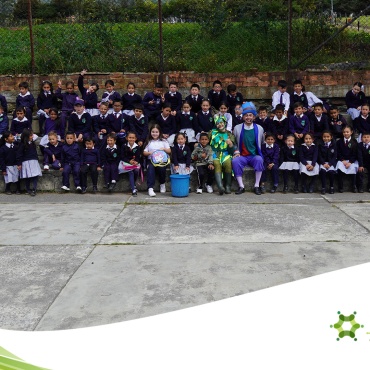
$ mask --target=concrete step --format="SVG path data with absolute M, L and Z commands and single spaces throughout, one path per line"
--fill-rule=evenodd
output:
M 57 192 L 61 192 L 62 180 L 62 175 L 61 171 L 51 170 L 46 171 L 42 170 L 42 177 L 39 177 L 38 188 L 39 191 Z M 253 191 L 255 178 L 253 169 L 247 168 L 244 172 L 243 179 L 246 191 Z M 114 192 L 131 192 L 127 174 L 121 174 Z M 197 176 L 195 171 L 193 171 L 190 177 L 190 186 L 192 191 L 195 191 L 197 187 Z M 104 179 L 103 172 L 101 171 L 98 178 L 98 191 L 102 192 L 107 191 L 104 187 Z M 344 183 L 344 191 L 348 192 L 352 192 L 352 186 L 350 182 L 349 176 L 345 176 Z M 139 191 L 147 191 L 147 186 L 145 172 L 144 170 L 144 181 L 142 184 L 140 178 L 137 187 Z M 171 187 L 170 176 L 170 170 L 167 169 L 166 184 L 167 191 L 170 191 Z M 321 183 L 318 177 L 315 182 L 315 191 L 321 191 Z M 265 186 L 268 193 L 272 187 L 270 177 L 268 177 L 268 180 Z M 232 191 L 238 190 L 238 185 L 235 179 L 233 177 L 232 184 Z M 280 177 L 279 186 L 277 191 L 282 191 L 283 187 L 283 180 L 281 172 Z M 92 191 L 92 185 L 91 180 L 88 175 L 88 191 Z M 70 178 L 71 186 L 71 191 L 75 191 L 72 174 Z M 291 177 L 289 184 L 289 191 L 292 191 L 294 183 Z M 365 190 L 366 192 L 367 178 L 368 174 L 364 173 L 364 180 Z M 157 180 L 156 182 L 154 190 L 159 192 L 159 184 Z M 0 191 L 4 192 L 4 182 L 2 181 L 0 185 Z M 214 191 L 217 192 L 217 187 L 215 183 L 213 186 Z M 335 190 L 338 190 L 337 180 L 335 183 Z M 327 180 L 327 186 L 329 186 L 328 178 Z M 21 188 L 24 189 L 24 183 Z

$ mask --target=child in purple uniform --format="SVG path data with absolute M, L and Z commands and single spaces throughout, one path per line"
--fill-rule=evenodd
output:
M 164 95 L 165 99 L 165 103 L 166 102 L 170 103 L 171 109 L 171 113 L 172 115 L 176 115 L 179 110 L 181 109 L 182 103 L 182 97 L 181 93 L 178 92 L 178 83 L 173 81 L 169 83 L 169 91 Z
M 348 91 L 345 97 L 345 99 L 347 107 L 347 113 L 351 116 L 352 120 L 353 120 L 360 115 L 361 106 L 366 102 L 366 98 L 364 93 L 362 90 L 362 86 L 363 86 L 361 82 L 355 82 L 352 89 Z
M 339 113 L 339 108 L 335 106 L 331 106 L 329 110 L 329 121 L 328 121 L 330 132 L 331 132 L 334 139 L 336 140 L 342 137 L 342 132 L 343 128 L 347 126 L 347 123 L 345 118 L 340 114 Z
M 171 114 L 171 107 L 169 103 L 165 103 L 163 104 L 162 113 L 156 118 L 156 122 L 160 125 L 163 138 L 167 140 L 170 146 L 172 146 L 174 141 L 174 137 L 177 130 L 176 118 L 172 115 Z
M 313 143 L 314 137 L 312 133 L 305 133 L 303 138 L 304 142 L 300 147 L 299 153 L 300 163 L 300 171 L 302 182 L 302 193 L 313 193 L 314 189 L 314 184 L 316 177 L 319 173 L 319 167 L 317 162 L 318 156 L 318 147 Z M 311 177 L 311 179 L 307 189 L 307 181 L 308 177 Z
M 268 132 L 272 132 L 271 123 L 270 117 L 269 119 L 268 116 L 268 110 L 266 106 L 260 106 L 258 110 L 258 115 L 256 118 L 255 123 L 259 125 L 263 128 L 265 134 Z
M 20 92 L 16 99 L 16 108 L 20 107 L 24 107 L 26 110 L 26 116 L 32 126 L 32 114 L 35 103 L 35 100 L 33 96 L 29 91 L 29 86 L 28 82 L 24 81 L 19 84 L 19 90 Z
M 0 139 L 0 169 L 4 177 L 5 187 L 5 193 L 11 196 L 11 185 L 12 183 L 16 184 L 16 194 L 20 194 L 19 170 L 18 170 L 16 157 L 18 144 L 14 141 L 16 140 L 10 131 L 5 131 Z
M 318 145 L 318 163 L 320 166 L 319 174 L 320 176 L 322 188 L 321 189 L 321 194 L 326 194 L 326 175 L 329 175 L 330 187 L 329 193 L 334 195 L 334 177 L 336 172 L 335 170 L 337 163 L 337 156 L 336 143 L 330 131 L 324 131 L 322 134 L 322 141 Z
M 70 115 L 69 122 L 69 131 L 74 132 L 76 136 L 78 142 L 83 142 L 85 138 L 92 137 L 92 130 L 93 132 L 92 123 L 92 118 L 90 114 L 85 110 L 84 101 L 79 99 L 77 99 L 74 104 L 74 112 Z
M 300 102 L 303 104 L 303 112 L 307 113 L 308 109 L 308 100 L 306 94 L 302 91 L 303 89 L 303 85 L 301 80 L 296 80 L 293 82 L 293 86 L 294 92 L 290 94 L 290 113 L 293 114 L 295 113 L 294 107 L 295 103 Z
M 58 140 L 64 142 L 64 137 L 65 129 L 66 128 L 62 127 L 61 120 L 58 116 L 58 110 L 55 108 L 50 108 L 48 113 L 49 117 L 46 119 L 45 124 L 45 134 L 42 138 L 39 145 L 43 146 L 47 145 L 49 141 L 49 137 L 48 136 L 49 132 L 53 131 L 54 132 L 58 135 Z
M 190 95 L 188 95 L 185 99 L 191 106 L 191 110 L 192 112 L 197 114 L 201 109 L 202 99 L 203 101 L 203 96 L 200 95 L 200 88 L 199 84 L 192 84 L 190 90 Z
M 313 132 L 316 144 L 322 137 L 322 135 L 324 131 L 328 131 L 329 129 L 328 123 L 328 119 L 327 115 L 323 113 L 323 104 L 321 103 L 316 103 L 313 107 L 314 112 L 310 116 L 310 124 L 311 132 Z
M 215 80 L 213 83 L 213 89 L 208 92 L 208 98 L 210 102 L 212 107 L 216 110 L 220 110 L 219 109 L 221 102 L 225 102 L 227 100 L 226 93 L 222 88 L 222 84 L 220 80 Z
M 229 108 L 229 112 L 232 116 L 233 115 L 235 110 L 235 106 L 238 104 L 242 105 L 243 103 L 243 97 L 241 93 L 237 91 L 237 89 L 236 85 L 232 84 L 231 84 L 227 86 L 227 98 L 226 102 L 228 103 Z
M 267 171 L 271 171 L 272 181 L 272 186 L 270 192 L 275 193 L 277 189 L 279 182 L 279 161 L 280 151 L 279 147 L 275 142 L 275 138 L 273 134 L 267 133 L 265 137 L 265 143 L 263 143 L 261 148 L 264 161 L 264 170 L 262 174 L 261 181 L 261 193 L 264 194 L 265 192 L 265 183 L 267 179 Z
M 102 97 L 101 102 L 108 102 L 109 104 L 109 113 L 112 113 L 113 111 L 113 102 L 119 100 L 121 100 L 121 97 L 119 93 L 114 90 L 114 88 L 115 84 L 114 84 L 113 80 L 108 80 L 105 82 L 105 86 L 106 90 L 103 94 Z
M 275 114 L 272 120 L 270 127 L 271 131 L 274 135 L 276 137 L 276 141 L 280 148 L 284 146 L 285 140 L 287 136 L 289 128 L 289 123 L 288 119 L 284 114 L 284 106 L 279 104 L 276 107 L 274 112 Z
M 61 117 L 61 121 L 62 127 L 68 128 L 67 127 L 69 118 L 74 109 L 74 104 L 77 99 L 78 99 L 78 95 L 74 92 L 74 85 L 73 81 L 67 81 L 66 84 L 66 92 L 62 93 L 62 82 L 60 79 L 58 82 L 58 88 L 55 92 L 55 94 L 58 98 L 58 99 L 62 100 Z
M 105 183 L 105 187 L 111 191 L 115 188 L 117 182 L 119 177 L 118 167 L 120 160 L 120 150 L 116 143 L 116 139 L 115 134 L 111 133 L 107 135 L 106 142 L 107 145 L 101 150 L 101 160 L 103 168 L 104 177 Z
M 26 193 L 32 196 L 35 196 L 37 191 L 38 177 L 42 175 L 41 169 L 38 160 L 38 156 L 36 146 L 33 140 L 33 134 L 32 130 L 24 129 L 21 135 L 21 138 L 16 157 L 17 161 L 17 165 L 20 172 L 20 178 L 25 179 L 26 181 Z M 33 189 L 30 188 L 31 179 L 33 184 Z
M 93 138 L 87 137 L 84 142 L 85 146 L 81 152 L 81 183 L 82 191 L 81 189 L 82 194 L 85 194 L 87 190 L 87 175 L 89 171 L 93 186 L 93 192 L 95 193 L 98 189 L 97 190 L 98 173 L 101 169 L 100 158 L 100 153 L 98 149 L 94 147 L 94 142 Z
M 41 90 L 37 98 L 37 104 L 38 112 L 37 112 L 39 119 L 39 129 L 40 135 L 46 134 L 48 133 L 44 133 L 44 125 L 45 121 L 49 116 L 49 112 L 52 107 L 57 108 L 57 103 L 58 99 L 54 93 L 52 83 L 49 81 L 43 81 L 42 83 Z
M 102 102 L 99 106 L 99 114 L 93 117 L 92 116 L 93 122 L 93 129 L 95 134 L 97 146 L 101 147 L 105 141 L 106 138 L 111 126 L 112 115 L 109 115 L 108 112 L 109 106 L 108 102 Z
M 134 106 L 134 115 L 131 116 L 129 120 L 129 131 L 134 132 L 137 138 L 137 142 L 140 147 L 142 147 L 148 135 L 149 130 L 148 127 L 148 121 L 147 117 L 144 116 L 144 107 L 140 104 Z
M 86 90 L 84 86 L 83 80 L 85 75 L 87 71 L 85 68 L 84 70 L 82 70 L 78 79 L 78 87 L 82 97 L 82 100 L 84 100 L 86 111 L 92 116 L 98 115 L 99 113 L 97 107 L 98 101 L 98 97 L 96 92 L 99 90 L 99 85 L 93 81 Z
M 302 102 L 296 102 L 294 105 L 294 115 L 290 117 L 289 124 L 289 132 L 294 135 L 297 141 L 297 144 L 302 143 L 304 134 L 308 132 L 309 132 L 309 120 L 308 118 L 303 112 L 304 107 Z
M 141 149 L 136 142 L 137 140 L 136 134 L 133 132 L 128 132 L 127 139 L 126 143 L 124 143 L 121 149 L 121 158 L 123 162 L 131 166 L 136 167 L 127 171 L 128 173 L 130 186 L 133 196 L 137 197 L 137 189 L 135 184 L 139 175 L 140 170 L 141 154 Z
M 144 107 L 144 113 L 148 118 L 149 122 L 155 120 L 156 118 L 161 112 L 162 107 L 165 100 L 165 98 L 163 94 L 163 85 L 160 83 L 156 83 L 152 92 L 150 92 L 146 93 L 144 97 L 142 102 Z
M 70 131 L 66 133 L 65 140 L 66 141 L 62 148 L 61 161 L 61 166 L 60 171 L 62 171 L 62 185 L 61 189 L 65 191 L 70 191 L 70 184 L 69 177 L 72 171 L 73 174 L 74 184 L 78 192 L 81 192 L 82 189 L 80 185 L 80 177 L 81 157 L 81 153 L 79 144 L 75 142 L 76 138 L 75 133 Z
M 368 103 L 364 103 L 361 107 L 361 113 L 358 117 L 354 119 L 353 124 L 354 131 L 357 131 L 359 135 L 357 140 L 359 143 L 362 142 L 362 134 L 365 132 L 370 132 L 370 117 L 369 112 L 370 108 Z
M 12 121 L 10 130 L 19 142 L 21 135 L 24 129 L 28 129 L 31 130 L 31 126 L 30 122 L 26 117 L 26 109 L 23 107 L 17 107 L 15 111 L 16 116 Z
M 131 116 L 134 114 L 134 106 L 142 103 L 142 97 L 139 95 L 135 93 L 136 86 L 133 82 L 129 82 L 127 85 L 127 93 L 126 93 L 122 95 L 122 99 L 123 113 L 128 115 Z
M 283 182 L 284 180 L 283 192 L 285 195 L 288 191 L 288 180 L 289 172 L 292 172 L 293 174 L 295 184 L 294 187 L 294 193 L 296 194 L 298 193 L 299 173 L 299 153 L 298 149 L 296 145 L 295 136 L 291 134 L 288 134 L 285 141 L 285 145 L 283 145 L 280 151 L 280 165 L 279 169 L 283 171 Z
M 47 145 L 45 145 L 44 152 L 44 170 L 49 170 L 51 165 L 52 169 L 56 170 L 60 170 L 61 166 L 61 156 L 63 145 L 59 140 L 58 142 L 58 136 L 56 132 L 52 131 L 51 130 L 48 134 L 48 141 L 49 141 Z
M 348 174 L 351 178 L 353 191 L 355 194 L 357 192 L 356 179 L 356 175 L 359 167 L 358 162 L 358 144 L 356 140 L 352 138 L 353 131 L 351 127 L 348 126 L 343 129 L 342 133 L 344 138 L 337 141 L 337 158 L 338 160 L 336 168 L 338 176 L 339 192 L 342 193 L 343 191 L 343 176 Z
M 363 179 L 364 169 L 366 169 L 368 174 L 367 191 L 369 191 L 370 193 L 370 132 L 364 132 L 362 135 L 362 142 L 358 144 L 358 157 L 359 167 L 357 175 L 358 179 L 358 190 L 361 194 L 363 191 Z

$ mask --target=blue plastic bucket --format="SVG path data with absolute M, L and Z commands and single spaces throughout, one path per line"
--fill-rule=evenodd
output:
M 187 197 L 189 194 L 189 189 L 190 175 L 186 175 L 175 174 L 171 175 L 170 174 L 172 196 L 175 197 Z

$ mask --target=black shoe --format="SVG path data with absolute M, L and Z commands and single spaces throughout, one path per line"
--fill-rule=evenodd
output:
M 111 183 L 109 186 L 109 190 L 111 191 L 115 189 L 116 185 L 116 183 Z
M 299 193 L 298 186 L 295 186 L 294 189 L 294 193 L 297 194 Z
M 266 190 L 265 192 L 265 186 L 261 186 L 260 189 L 261 194 L 265 194 Z
M 368 192 L 370 192 L 370 188 L 369 187 Z
M 288 187 L 286 184 L 283 188 L 283 192 L 284 194 L 288 193 Z
M 343 193 L 343 188 L 340 188 L 338 189 L 339 193 Z
M 21 195 L 21 191 L 20 190 L 16 190 L 15 194 L 17 195 Z
M 302 193 L 307 193 L 307 188 L 305 187 L 302 188 Z
M 334 187 L 330 187 L 329 194 L 334 194 Z
M 93 187 L 93 193 L 95 194 L 98 190 L 96 185 L 94 186 Z
M 137 189 L 135 189 L 132 191 L 132 195 L 133 197 L 137 197 Z
M 326 189 L 324 188 L 321 189 L 321 194 L 324 195 L 326 194 Z
M 82 187 L 81 193 L 84 194 L 87 192 L 87 188 L 86 187 Z
M 313 193 L 314 192 L 313 187 L 310 186 L 308 190 L 308 193 Z
M 31 190 L 30 195 L 31 196 L 36 196 L 36 191 L 35 190 Z
M 237 191 L 234 193 L 238 195 L 244 193 L 245 192 L 245 188 L 243 187 L 239 187 Z
M 4 194 L 11 195 L 12 195 L 12 192 L 9 190 L 8 190 L 4 192 L 6 193 Z
M 273 186 L 271 190 L 270 189 L 270 193 L 275 193 L 277 189 L 277 186 Z
M 103 188 L 108 189 L 109 189 L 110 184 L 108 183 L 106 183 L 103 187 Z
M 354 192 L 352 193 L 357 193 L 358 191 L 356 186 L 354 186 L 352 191 Z
M 364 193 L 364 192 L 363 188 L 359 187 L 358 189 L 358 193 Z
M 261 195 L 262 194 L 261 191 L 260 187 L 254 187 L 254 193 L 257 195 Z

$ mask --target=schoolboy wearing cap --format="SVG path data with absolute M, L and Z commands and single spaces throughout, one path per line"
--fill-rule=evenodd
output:
M 77 141 L 81 142 L 88 137 L 93 137 L 92 118 L 90 114 L 85 110 L 84 101 L 80 99 L 76 99 L 74 103 L 74 111 L 71 115 L 69 119 L 69 126 L 68 130 L 76 134 Z
M 232 161 L 232 166 L 239 188 L 234 194 L 241 194 L 245 192 L 244 184 L 242 179 L 243 171 L 246 166 L 250 166 L 254 168 L 255 172 L 255 180 L 254 191 L 256 195 L 261 195 L 261 190 L 259 186 L 262 173 L 264 167 L 261 146 L 263 142 L 263 128 L 254 122 L 255 118 L 257 114 L 255 106 L 252 102 L 247 102 L 242 105 L 243 113 L 243 122 L 235 127 L 233 132 L 236 140 L 238 150 L 234 151 L 234 157 Z

